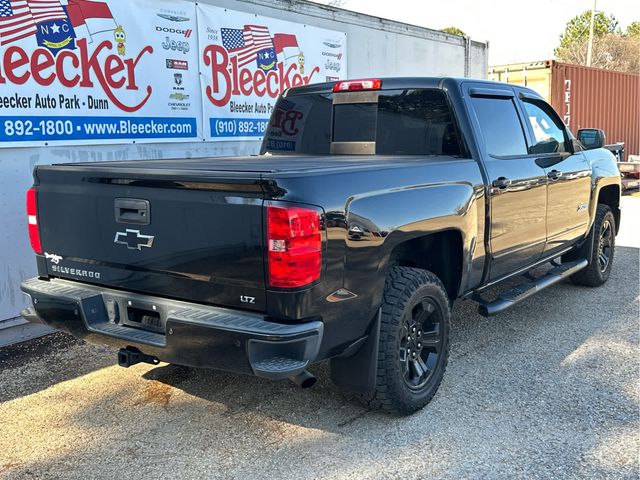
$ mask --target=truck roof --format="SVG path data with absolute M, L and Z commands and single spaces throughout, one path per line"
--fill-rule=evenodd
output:
M 437 77 L 381 77 L 371 76 L 370 78 L 379 78 L 382 82 L 382 90 L 432 88 L 460 89 L 461 85 L 466 82 L 471 82 L 475 84 L 484 84 L 488 87 L 503 86 L 507 86 L 527 93 L 532 96 L 543 98 L 536 92 L 528 88 L 517 85 L 492 80 L 445 76 Z M 320 93 L 331 92 L 337 81 L 318 83 L 295 87 L 292 87 L 284 92 L 285 97 L 290 94 L 299 94 Z M 346 81 L 364 79 L 364 77 L 359 78 L 340 80 L 342 82 Z

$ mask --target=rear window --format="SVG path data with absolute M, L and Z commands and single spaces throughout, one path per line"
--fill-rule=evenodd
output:
M 375 142 L 375 154 L 394 155 L 444 155 L 459 156 L 463 150 L 457 128 L 444 92 L 434 89 L 413 89 L 407 90 L 380 91 L 377 103 L 342 103 L 333 105 L 332 94 L 291 95 L 278 101 L 268 126 L 261 153 L 281 153 L 330 154 L 331 142 Z
M 362 103 L 358 104 L 343 104 L 335 105 L 333 109 L 334 118 L 333 125 L 333 141 L 337 142 L 362 141 L 375 141 L 378 105 L 374 103 Z

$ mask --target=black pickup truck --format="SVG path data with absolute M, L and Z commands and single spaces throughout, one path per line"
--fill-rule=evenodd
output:
M 387 78 L 318 84 L 289 89 L 279 98 L 265 134 L 261 155 L 245 157 L 87 163 L 37 166 L 27 200 L 30 239 L 37 258 L 38 276 L 21 284 L 33 304 L 22 315 L 85 339 L 118 347 L 119 365 L 164 362 L 247 373 L 274 379 L 289 378 L 305 388 L 316 381 L 306 368 L 316 362 L 330 360 L 332 380 L 341 388 L 355 393 L 372 407 L 407 414 L 424 406 L 435 395 L 447 364 L 452 303 L 456 298 L 476 301 L 481 315 L 495 315 L 546 287 L 568 277 L 577 285 L 600 286 L 610 275 L 620 217 L 620 179 L 613 155 L 595 142 L 587 149 L 571 135 L 553 109 L 531 90 L 508 84 L 452 78 Z M 521 276 L 522 283 L 510 282 L 496 298 L 486 297 L 503 281 Z

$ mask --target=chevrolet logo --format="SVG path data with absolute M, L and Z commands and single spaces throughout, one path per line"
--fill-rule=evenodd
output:
M 155 236 L 143 235 L 139 230 L 127 229 L 125 232 L 117 232 L 113 243 L 118 244 L 126 245 L 129 250 L 136 250 L 140 251 L 143 247 L 151 249 Z

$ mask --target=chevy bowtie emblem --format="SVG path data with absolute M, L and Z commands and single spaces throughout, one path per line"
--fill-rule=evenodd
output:
M 118 244 L 126 245 L 128 249 L 141 251 L 142 247 L 151 248 L 154 240 L 154 236 L 144 235 L 138 230 L 126 229 L 126 232 L 117 232 L 113 243 Z

